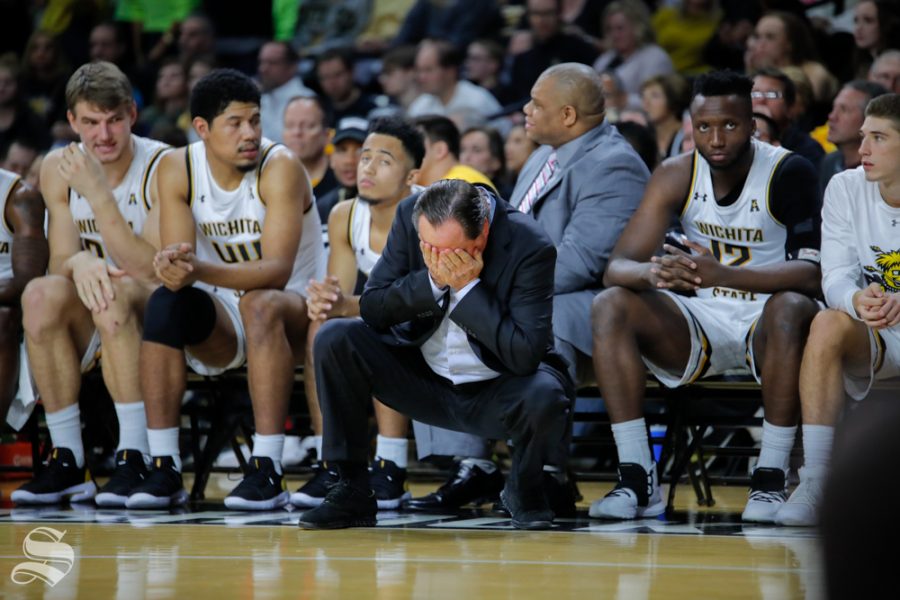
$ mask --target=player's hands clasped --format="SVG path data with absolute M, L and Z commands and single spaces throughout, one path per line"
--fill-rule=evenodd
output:
M 327 276 L 322 282 L 311 280 L 307 288 L 307 299 L 308 315 L 311 320 L 324 321 L 333 317 L 343 316 L 344 302 L 345 298 L 339 284 L 337 276 Z
M 677 291 L 695 291 L 701 288 L 711 287 L 717 285 L 723 265 L 713 256 L 709 249 L 685 238 L 683 242 L 693 253 L 689 253 L 669 244 L 663 244 L 664 255 L 651 257 L 652 265 L 649 270 L 649 281 L 654 288 L 661 289 L 669 289 Z
M 165 287 L 173 291 L 192 285 L 197 279 L 196 267 L 198 262 L 191 245 L 186 243 L 177 243 L 169 246 L 161 250 L 154 256 L 153 265 L 157 276 Z
M 871 283 L 869 286 L 855 293 L 853 299 L 853 305 L 859 317 L 865 324 L 874 329 L 881 329 L 894 326 L 900 321 L 900 299 L 897 294 L 887 292 L 877 283 Z

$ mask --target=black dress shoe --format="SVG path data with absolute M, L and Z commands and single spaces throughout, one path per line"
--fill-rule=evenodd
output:
M 548 504 L 541 487 L 533 488 L 529 490 L 517 490 L 508 484 L 500 494 L 500 500 L 511 517 L 512 524 L 516 529 L 536 530 L 551 529 L 554 515 Z
M 543 472 L 543 490 L 550 508 L 556 517 L 565 518 L 575 518 L 577 514 L 576 503 L 583 499 L 575 481 L 571 475 L 565 477 L 565 481 L 561 481 L 553 474 L 549 472 Z M 493 506 L 493 511 L 509 515 L 502 501 L 498 500 Z
M 321 504 L 315 508 L 306 511 L 300 515 L 299 526 L 305 529 L 335 529 L 353 527 L 374 527 L 376 523 L 377 503 L 374 491 L 354 484 L 349 479 L 340 479 L 328 492 Z
M 460 462 L 458 468 L 442 486 L 435 491 L 423 497 L 409 499 L 403 502 L 402 509 L 412 511 L 432 511 L 455 510 L 467 504 L 483 504 L 498 499 L 504 484 L 503 477 L 498 467 L 492 473 L 488 473 L 479 467 L 464 460 Z

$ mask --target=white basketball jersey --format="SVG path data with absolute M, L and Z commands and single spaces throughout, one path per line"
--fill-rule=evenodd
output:
M 133 158 L 124 178 L 112 192 L 120 212 L 135 234 L 140 235 L 151 204 L 150 191 L 150 181 L 161 157 L 171 147 L 161 142 L 132 135 L 133 151 Z M 111 263 L 113 262 L 107 250 L 88 200 L 69 188 L 69 205 L 71 214 L 80 236 L 82 248 Z M 83 145 L 79 147 L 84 150 Z
M 203 142 L 197 142 L 188 146 L 188 169 L 190 181 L 189 202 L 196 225 L 197 255 L 200 260 L 227 264 L 258 260 L 262 258 L 261 239 L 266 213 L 266 206 L 260 198 L 259 183 L 262 172 L 268 160 L 285 146 L 263 138 L 261 146 L 261 159 L 256 169 L 246 173 L 238 187 L 229 191 L 223 190 L 216 182 L 209 169 Z M 322 280 L 325 270 L 325 254 L 321 236 L 321 222 L 315 204 L 311 205 L 303 216 L 300 247 L 295 258 L 293 271 L 285 289 L 304 295 L 309 279 Z
M 737 200 L 728 206 L 721 206 L 716 202 L 709 164 L 698 152 L 694 150 L 694 169 L 690 191 L 680 218 L 683 229 L 688 239 L 708 248 L 721 263 L 730 266 L 760 266 L 786 261 L 787 228 L 773 216 L 769 206 L 771 180 L 777 167 L 790 152 L 752 139 L 754 152 L 753 161 L 745 182 Z M 764 300 L 770 295 L 726 288 L 713 287 L 697 290 L 698 297 L 744 300 Z
M 17 174 L 0 168 L 0 214 L 2 214 L 2 225 L 0 225 L 0 279 L 11 279 L 13 275 L 12 262 L 11 257 L 13 238 L 13 229 L 6 219 L 6 206 L 12 191 L 21 178 Z
M 371 215 L 369 203 L 355 198 L 352 202 L 350 216 L 349 240 L 355 256 L 358 270 L 368 277 L 381 255 L 370 248 Z

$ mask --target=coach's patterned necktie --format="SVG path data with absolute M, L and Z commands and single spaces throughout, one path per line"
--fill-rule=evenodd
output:
M 552 151 L 543 167 L 529 188 L 518 208 L 522 213 L 529 213 L 534 203 L 546 186 L 559 166 L 556 151 Z

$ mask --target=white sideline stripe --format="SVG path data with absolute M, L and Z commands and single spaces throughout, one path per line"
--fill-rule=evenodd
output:
M 684 570 L 727 571 L 765 573 L 816 573 L 818 570 L 786 567 L 730 566 L 711 566 L 699 564 L 659 564 L 649 565 L 645 562 L 631 563 L 567 561 L 525 560 L 457 559 L 453 558 L 401 558 L 379 557 L 320 557 L 281 556 L 270 559 L 274 562 L 334 562 L 405 563 L 473 565 L 522 566 L 546 566 L 656 570 Z M 248 560 L 254 557 L 235 555 L 224 556 L 200 555 L 178 555 L 177 560 L 206 560 L 223 561 Z M 76 553 L 75 560 L 111 560 L 120 558 L 120 555 L 82 555 Z M 0 559 L 22 559 L 22 555 L 0 555 Z

